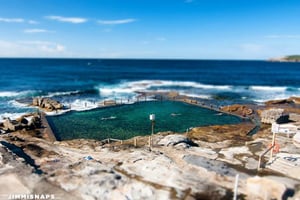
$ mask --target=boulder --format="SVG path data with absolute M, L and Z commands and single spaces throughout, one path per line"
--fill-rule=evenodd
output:
M 40 98 L 33 98 L 32 105 L 35 106 L 40 106 Z
M 3 123 L 3 130 L 8 131 L 13 131 L 20 130 L 21 128 L 21 124 L 16 121 L 8 119 L 6 119 Z
M 276 122 L 277 123 L 285 123 L 289 121 L 289 114 L 285 113 L 284 114 L 284 109 L 278 108 L 272 108 L 270 109 L 262 110 L 260 113 L 261 121 L 262 123 L 271 124 Z
M 58 101 L 48 98 L 34 98 L 32 102 L 32 105 L 37 106 L 44 109 L 48 111 L 52 111 L 56 110 L 63 109 L 63 104 L 62 104 Z
M 248 199 L 263 199 L 261 200 L 268 199 L 282 199 L 287 189 L 285 185 L 283 183 L 264 177 L 255 176 L 247 179 L 247 186 L 246 184 L 247 189 Z
M 16 121 L 22 124 L 26 125 L 30 122 L 23 116 L 19 117 L 21 118 L 16 119 Z

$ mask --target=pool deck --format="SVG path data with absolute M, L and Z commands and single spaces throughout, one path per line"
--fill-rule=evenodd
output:
M 47 140 L 52 142 L 57 141 L 57 140 L 54 133 L 51 128 L 50 123 L 49 125 L 48 121 L 46 117 L 46 114 L 43 112 L 40 113 L 42 127 L 41 130 L 43 134 L 43 137 Z

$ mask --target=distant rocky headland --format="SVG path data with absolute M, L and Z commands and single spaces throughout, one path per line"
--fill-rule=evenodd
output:
M 288 56 L 281 57 L 275 58 L 268 59 L 270 60 L 268 61 L 275 62 L 300 62 L 300 55 L 290 55 Z

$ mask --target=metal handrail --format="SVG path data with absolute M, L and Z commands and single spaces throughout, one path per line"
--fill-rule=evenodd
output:
M 271 146 L 262 153 L 259 157 L 258 165 L 257 170 L 259 171 L 261 167 L 261 161 L 263 156 L 267 154 L 270 150 L 274 149 L 275 145 L 274 143 L 272 146 Z

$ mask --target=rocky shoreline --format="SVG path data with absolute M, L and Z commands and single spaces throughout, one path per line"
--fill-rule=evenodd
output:
M 284 101 L 267 103 L 263 106 L 251 105 L 233 105 L 220 108 L 202 103 L 194 99 L 190 99 L 173 93 L 155 95 L 167 98 L 193 104 L 244 117 L 251 120 L 235 125 L 212 126 L 192 128 L 186 134 L 169 132 L 159 133 L 153 135 L 151 148 L 148 144 L 148 136 L 138 137 L 136 145 L 133 139 L 110 143 L 92 140 L 81 139 L 66 141 L 54 141 L 45 130 L 45 124 L 37 128 L 29 129 L 23 127 L 16 130 L 10 130 L 8 134 L 1 134 L 0 157 L 0 175 L 1 185 L 0 194 L 8 197 L 9 194 L 53 194 L 56 199 L 232 199 L 236 174 L 239 174 L 238 191 L 238 199 L 300 199 L 300 169 L 294 172 L 292 176 L 267 168 L 257 172 L 258 159 L 268 146 L 272 138 L 271 126 L 267 124 L 261 124 L 255 135 L 248 134 L 258 125 L 254 121 L 261 118 L 261 114 L 264 110 L 272 108 L 280 108 L 297 113 L 300 109 L 297 101 Z M 277 140 L 281 147 L 281 153 L 300 155 L 300 149 L 291 144 L 292 139 L 279 134 Z M 267 158 L 263 162 L 267 164 Z

